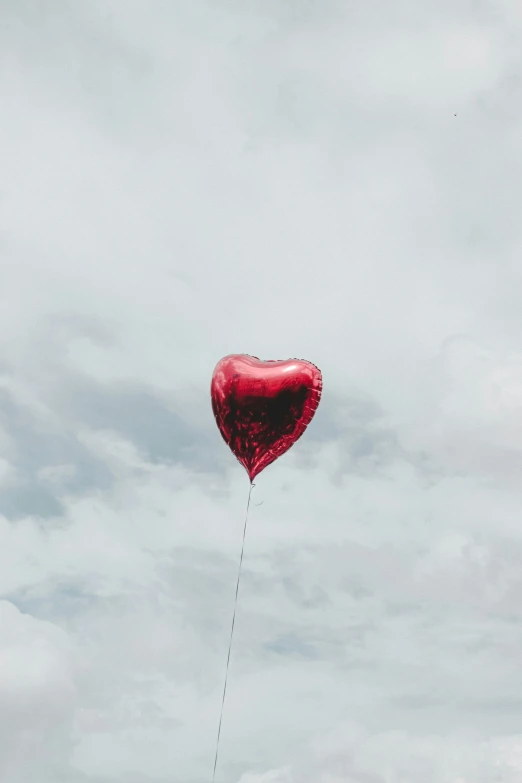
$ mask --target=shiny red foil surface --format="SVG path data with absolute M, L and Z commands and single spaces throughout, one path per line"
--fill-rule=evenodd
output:
M 262 361 L 255 357 L 237 354 L 224 357 L 217 365 L 213 374 L 211 386 L 211 397 L 213 412 L 221 435 L 233 453 L 246 470 L 251 482 L 265 468 L 289 449 L 301 436 L 312 419 L 319 404 L 322 390 L 322 376 L 320 370 L 308 361 L 294 359 L 282 361 Z

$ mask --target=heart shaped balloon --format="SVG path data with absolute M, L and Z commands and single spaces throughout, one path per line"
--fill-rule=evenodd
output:
M 249 355 L 227 355 L 217 365 L 212 376 L 211 391 L 212 406 L 217 425 L 223 438 L 241 464 L 245 467 L 251 482 L 266 467 L 289 449 L 301 436 L 312 419 L 319 404 L 322 390 L 322 376 L 320 370 L 309 362 L 295 359 L 284 361 L 263 361 Z

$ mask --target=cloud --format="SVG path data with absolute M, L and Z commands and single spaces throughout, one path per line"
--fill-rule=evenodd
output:
M 322 368 L 325 392 L 316 416 L 299 444 L 258 478 L 252 498 L 217 778 L 250 783 L 483 783 L 520 780 L 520 485 L 521 455 L 520 185 L 519 4 L 511 1 L 348 4 L 331 0 L 170 4 L 107 0 L 74 7 L 56 0 L 49 4 L 3 2 L 0 12 L 0 253 L 0 628 L 0 777 L 8 783 L 129 783 L 207 780 L 212 767 L 248 482 L 215 428 L 208 397 L 211 371 L 223 354 L 242 351 L 266 358 L 306 357 Z
M 477 780 L 492 781 L 499 778 L 510 782 L 518 779 L 521 771 L 520 760 L 521 738 L 517 735 L 498 741 L 494 740 L 477 743 L 461 740 L 457 743 L 435 736 L 419 737 L 400 731 L 369 737 L 347 726 L 344 730 L 344 737 L 336 748 L 331 741 L 327 747 L 318 748 L 312 757 L 297 763 L 295 768 L 284 768 L 260 775 L 249 774 L 242 777 L 240 783 L 264 783 L 268 781 L 276 783 L 291 783 L 295 780 L 358 783 L 385 783 L 390 771 L 406 783 L 413 783 L 420 778 L 431 783 L 471 783 Z
M 74 648 L 64 629 L 22 613 L 9 602 L 3 600 L 0 604 L 0 623 L 2 642 L 0 657 L 2 674 L 0 680 L 0 721 L 2 730 L 0 772 L 4 780 L 17 781 L 37 781 L 43 774 L 49 779 L 68 768 L 68 748 L 63 735 L 72 718 L 76 697 Z

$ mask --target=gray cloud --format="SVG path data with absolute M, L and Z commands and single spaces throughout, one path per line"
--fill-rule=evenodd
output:
M 81 444 L 65 426 L 56 427 L 39 420 L 27 406 L 19 404 L 11 393 L 4 390 L 0 393 L 0 425 L 8 442 L 7 455 L 15 473 L 11 484 L 0 488 L 0 512 L 13 520 L 28 515 L 46 517 L 59 516 L 65 510 L 59 498 L 62 493 L 85 493 L 94 489 L 103 491 L 110 483 L 110 474 L 106 467 Z
M 108 386 L 92 383 L 86 377 L 71 377 L 66 387 L 60 390 L 60 403 L 76 423 L 97 430 L 113 430 L 133 443 L 143 454 L 145 458 L 153 463 L 162 462 L 170 463 L 179 462 L 196 471 L 220 471 L 220 463 L 217 439 L 211 437 L 215 431 L 195 425 L 195 420 L 205 406 L 203 419 L 207 425 L 210 420 L 208 399 L 199 393 L 190 399 L 191 416 L 183 417 L 183 408 L 173 395 L 165 396 L 140 384 L 125 383 Z
M 345 394 L 329 392 L 328 388 L 324 393 L 319 409 L 307 432 L 307 436 L 300 445 L 298 461 L 303 467 L 317 465 L 319 457 L 317 456 L 318 446 L 328 443 L 336 443 L 338 450 L 338 465 L 334 476 L 338 479 L 343 475 L 355 472 L 371 473 L 380 467 L 402 456 L 406 456 L 406 450 L 400 446 L 398 434 L 391 426 L 387 425 L 385 414 L 381 407 L 370 395 L 361 393 L 357 394 L 350 390 Z

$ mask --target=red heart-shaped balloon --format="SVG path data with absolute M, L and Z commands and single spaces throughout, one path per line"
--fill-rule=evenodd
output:
M 263 361 L 249 355 L 227 355 L 217 365 L 212 376 L 211 391 L 212 406 L 217 425 L 223 438 L 241 464 L 245 467 L 251 482 L 266 467 L 289 449 L 301 436 L 313 417 L 320 401 L 322 389 L 322 378 L 320 370 L 309 362 L 295 359 L 283 361 Z

